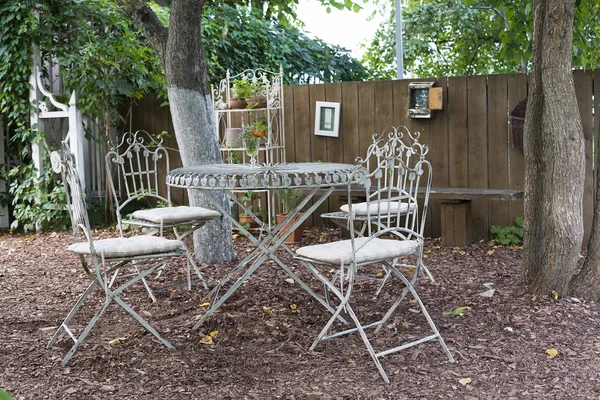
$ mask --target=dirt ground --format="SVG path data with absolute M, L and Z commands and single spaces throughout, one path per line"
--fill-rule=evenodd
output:
M 436 281 L 420 278 L 417 288 L 457 362 L 449 363 L 436 342 L 430 342 L 384 357 L 383 365 L 392 383 L 384 384 L 357 334 L 322 342 L 312 354 L 307 351 L 329 314 L 296 284 L 286 282 L 287 275 L 271 263 L 264 266 L 198 331 L 191 328 L 203 313 L 206 291 L 196 284 L 191 292 L 184 287 L 159 292 L 157 304 L 151 303 L 141 284 L 128 290 L 125 299 L 177 348 L 168 351 L 118 306 L 113 303 L 65 368 L 59 365 L 72 343 L 66 335 L 49 350 L 45 345 L 89 281 L 79 267 L 78 259 L 65 251 L 72 237 L 68 232 L 33 235 L 0 234 L 0 385 L 16 399 L 419 399 L 600 399 L 600 305 L 571 299 L 534 298 L 519 286 L 521 250 L 480 243 L 464 248 L 440 248 L 438 240 L 428 240 L 425 260 Z M 412 302 L 405 300 L 389 324 L 373 338 L 374 347 L 394 341 L 398 345 L 408 338 L 428 334 L 425 321 Z M 361 316 L 380 314 L 401 289 L 397 282 L 388 284 L 378 302 L 370 300 L 376 284 L 362 280 L 357 286 L 355 306 Z M 153 284 L 173 283 L 184 273 L 184 263 L 178 259 Z M 204 274 L 213 285 L 232 265 L 201 265 Z M 305 242 L 329 241 L 336 231 L 312 229 L 305 234 Z M 84 308 L 80 326 L 88 321 L 103 297 L 98 291 Z M 294 271 L 318 288 L 301 266 L 282 256 Z M 250 247 L 248 240 L 235 239 L 237 254 L 245 254 Z M 468 307 L 461 316 L 443 315 L 459 307 Z M 213 345 L 201 340 L 214 331 Z M 495 290 L 491 297 L 480 296 L 490 288 Z M 104 229 L 98 236 L 115 234 Z M 119 337 L 118 344 L 109 343 Z

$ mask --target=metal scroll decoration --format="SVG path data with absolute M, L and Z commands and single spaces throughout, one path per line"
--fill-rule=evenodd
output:
M 361 166 L 355 165 L 324 163 L 292 163 L 286 164 L 263 165 L 252 168 L 246 165 L 234 164 L 224 164 L 175 169 L 167 174 L 167 183 L 173 187 L 212 189 L 218 190 L 257 189 L 310 188 L 327 187 L 352 183 L 362 184 L 366 182 L 367 171 Z

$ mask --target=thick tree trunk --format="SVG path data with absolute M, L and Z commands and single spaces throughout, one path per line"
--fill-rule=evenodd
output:
M 525 125 L 525 167 L 526 171 L 523 276 L 525 282 L 532 293 L 547 294 L 554 291 L 561 295 L 566 294 L 569 282 L 575 270 L 583 236 L 582 205 L 585 166 L 583 130 L 574 89 L 571 65 L 573 20 L 575 0 L 534 0 L 534 28 L 532 73 Z
M 578 275 L 572 279 L 570 287 L 571 294 L 576 297 L 584 298 L 592 300 L 600 300 L 600 195 L 598 194 L 600 189 L 600 174 L 597 174 L 596 187 L 596 196 L 594 204 L 594 214 L 592 224 L 591 234 L 587 250 L 587 255 L 582 268 Z M 600 151 L 596 151 L 596 165 L 600 165 Z
M 171 13 L 168 31 L 160 22 L 149 8 L 139 0 L 121 0 L 125 10 L 141 28 L 161 58 L 164 67 L 173 124 L 183 166 L 189 166 L 223 162 L 215 133 L 216 129 L 211 98 L 207 82 L 206 58 L 201 41 L 201 27 L 203 0 L 171 0 Z M 196 231 L 194 238 L 196 256 L 202 263 L 217 263 L 234 260 L 235 256 L 231 241 L 231 221 L 221 218 Z M 189 190 L 190 205 L 211 207 L 199 191 Z M 229 202 L 225 193 L 214 193 L 225 208 L 229 208 Z

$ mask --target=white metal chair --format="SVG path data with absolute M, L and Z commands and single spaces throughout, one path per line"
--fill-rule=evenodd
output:
M 370 221 L 364 225 L 364 233 L 350 229 L 350 239 L 303 247 L 296 250 L 296 257 L 340 300 L 336 310 L 309 349 L 313 350 L 320 341 L 357 332 L 359 333 L 381 375 L 385 381 L 389 380 L 378 358 L 432 340 L 437 340 L 450 361 L 454 359 L 415 289 L 415 284 L 423 266 L 422 262 L 424 239 L 422 234 L 426 216 L 432 177 L 431 164 L 423 158 L 409 167 L 401 153 L 389 152 L 381 158 L 372 173 L 364 177 L 366 202 L 358 205 L 352 203 L 352 187 L 348 185 L 348 220 L 352 228 L 355 222 Z M 402 292 L 385 313 L 381 319 L 364 324 L 355 313 L 352 304 L 355 279 L 362 268 L 372 264 L 383 264 L 404 286 Z M 378 330 L 386 323 L 408 293 L 414 298 L 433 333 L 400 346 L 375 352 L 365 330 L 372 327 Z M 344 309 L 356 327 L 328 335 L 329 330 Z M 332 280 L 317 268 L 320 264 L 328 267 L 325 271 L 337 266 L 337 279 Z M 386 180 L 405 179 L 404 185 L 386 185 Z M 410 280 L 404 275 L 406 268 L 415 269 Z M 423 152 L 422 145 L 414 143 L 416 155 Z M 365 215 L 355 210 L 365 209 Z M 371 187 L 371 181 L 376 185 Z
M 145 131 L 139 131 L 132 133 L 125 133 L 117 145 L 110 144 L 110 149 L 105 157 L 106 169 L 116 211 L 118 227 L 122 236 L 124 224 L 144 227 L 152 230 L 163 236 L 165 231 L 171 228 L 176 238 L 182 241 L 207 222 L 222 216 L 219 212 L 202 207 L 180 206 L 173 206 L 171 199 L 171 191 L 168 185 L 159 185 L 159 168 L 163 168 L 166 173 L 170 170 L 170 163 L 168 150 L 162 145 L 162 139 L 156 141 Z M 124 218 L 123 214 L 126 207 L 133 202 L 148 199 L 161 203 L 165 206 L 134 211 L 130 218 Z M 192 267 L 206 290 L 207 285 L 194 259 L 193 253 L 186 246 L 188 288 L 191 289 L 192 280 L 191 275 Z M 156 301 L 148 285 L 144 282 L 152 299 Z M 164 186 L 164 191 L 158 191 Z
M 392 191 L 403 191 L 409 182 L 407 176 L 398 175 L 397 170 L 383 171 L 379 176 L 372 176 L 376 181 L 375 189 L 365 195 L 367 201 L 353 204 L 353 220 L 356 224 L 350 224 L 349 205 L 345 204 L 340 207 L 340 211 L 325 213 L 320 216 L 331 219 L 337 224 L 354 230 L 356 236 L 363 236 L 369 224 L 378 224 L 381 216 L 378 212 L 378 208 L 384 216 L 391 218 L 398 216 L 405 216 L 409 213 L 419 214 L 419 204 L 407 204 L 385 198 L 385 193 L 388 189 Z M 402 160 L 407 167 L 413 166 L 418 162 L 424 159 L 428 151 L 428 146 L 419 143 L 420 131 L 411 132 L 406 126 L 388 126 L 379 134 L 373 134 L 372 143 L 368 148 L 365 158 L 357 157 L 356 162 L 372 172 L 388 157 L 395 156 Z M 374 295 L 374 299 L 378 296 L 385 283 L 390 277 L 391 271 L 384 266 L 384 276 L 380 278 L 364 277 L 370 279 L 377 279 L 382 281 Z M 434 283 L 433 276 L 423 263 L 421 268 Z
M 63 153 L 53 152 L 52 157 L 53 167 L 57 172 L 61 172 L 74 234 L 74 242 L 67 250 L 79 255 L 82 267 L 92 282 L 79 298 L 48 344 L 48 348 L 54 345 L 62 333 L 67 333 L 75 343 L 63 360 L 61 365 L 65 366 L 110 304 L 114 301 L 118 304 L 168 348 L 174 348 L 169 342 L 161 337 L 159 333 L 124 301 L 121 295 L 125 289 L 138 282 L 148 275 L 165 266 L 171 258 L 181 255 L 186 251 L 181 240 L 172 240 L 155 236 L 144 236 L 122 237 L 98 240 L 92 239 L 84 196 L 68 146 L 65 143 Z M 104 301 L 87 325 L 78 336 L 74 332 L 72 321 L 88 296 L 97 287 L 107 295 Z M 133 272 L 127 275 L 121 274 L 117 283 L 111 286 L 107 279 L 112 273 L 129 267 Z

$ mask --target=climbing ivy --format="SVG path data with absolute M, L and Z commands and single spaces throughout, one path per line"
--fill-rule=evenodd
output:
M 122 119 L 120 111 L 126 101 L 142 97 L 147 93 L 164 92 L 164 80 L 162 70 L 156 54 L 144 44 L 139 31 L 122 18 L 117 6 L 111 0 L 26 0 L 3 2 L 0 6 L 0 55 L 4 61 L 0 65 L 0 110 L 9 139 L 10 170 L 2 176 L 9 180 L 9 194 L 12 199 L 14 220 L 13 226 L 29 230 L 49 229 L 64 226 L 65 213 L 57 204 L 63 203 L 61 188 L 50 168 L 46 168 L 41 173 L 34 168 L 31 157 L 31 143 L 39 143 L 49 151 L 57 144 L 48 142 L 36 126 L 30 126 L 29 117 L 32 107 L 29 101 L 29 78 L 32 67 L 33 45 L 38 45 L 44 68 L 50 65 L 58 66 L 63 92 L 56 97 L 67 103 L 70 92 L 77 91 L 79 108 L 100 125 L 99 131 L 108 134 Z M 43 74 L 47 77 L 54 74 L 44 69 Z

